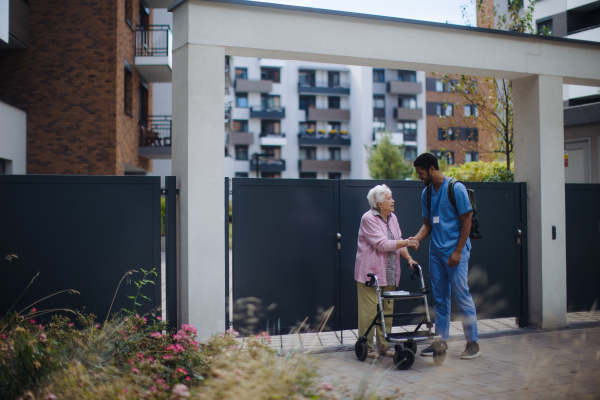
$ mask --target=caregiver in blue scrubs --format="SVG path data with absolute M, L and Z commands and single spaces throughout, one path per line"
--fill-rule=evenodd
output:
M 423 190 L 421 198 L 424 223 L 417 235 L 413 238 L 419 242 L 431 234 L 429 254 L 431 283 L 433 291 L 435 314 L 435 332 L 441 335 L 440 345 L 447 349 L 447 342 L 449 335 L 451 304 L 451 294 L 453 294 L 460 311 L 462 322 L 467 343 L 460 359 L 474 359 L 481 355 L 478 342 L 476 309 L 467 282 L 471 243 L 469 237 L 471 226 L 471 215 L 472 209 L 465 186 L 459 182 L 454 183 L 454 194 L 456 201 L 456 209 L 448 199 L 448 184 L 451 178 L 445 176 L 439 169 L 437 157 L 430 153 L 423 153 L 415 159 L 414 166 L 420 180 L 427 186 L 432 185 L 430 205 L 427 198 L 427 189 Z M 421 356 L 433 356 L 433 344 L 421 352 Z

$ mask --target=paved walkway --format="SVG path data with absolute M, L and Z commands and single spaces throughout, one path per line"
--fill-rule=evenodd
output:
M 364 386 L 367 391 L 375 391 L 381 395 L 399 394 L 401 399 L 511 399 L 600 399 L 600 323 L 576 324 L 597 326 L 553 331 L 544 331 L 528 329 L 518 329 L 511 332 L 505 331 L 481 336 L 479 342 L 483 355 L 476 360 L 460 360 L 459 357 L 464 348 L 464 340 L 450 340 L 445 363 L 439 367 L 434 366 L 431 357 L 418 357 L 410 370 L 400 371 L 393 367 L 391 358 L 385 358 L 370 362 L 359 362 L 352 351 L 344 351 L 316 354 L 322 363 L 320 371 L 324 382 L 343 387 L 353 392 Z

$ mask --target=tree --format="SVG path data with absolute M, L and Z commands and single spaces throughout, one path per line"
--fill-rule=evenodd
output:
M 399 147 L 391 143 L 391 136 L 388 131 L 381 135 L 379 143 L 375 146 L 370 147 L 365 146 L 369 154 L 367 161 L 370 176 L 374 179 L 404 179 L 410 176 L 412 171 L 412 165 L 404 160 L 404 145 Z
M 488 148 L 468 140 L 468 146 L 487 152 L 497 153 L 505 158 L 507 171 L 511 171 L 511 159 L 514 149 L 513 120 L 512 85 L 511 81 L 506 79 L 486 78 L 478 78 L 464 75 L 456 76 L 443 75 L 441 81 L 450 88 L 452 93 L 461 94 L 465 105 L 473 105 L 471 115 L 463 115 L 463 122 L 469 127 L 475 127 L 481 130 L 495 133 L 495 142 Z M 471 0 L 475 3 L 477 15 L 477 25 L 484 28 L 516 31 L 524 33 L 535 33 L 533 26 L 533 15 L 535 0 L 531 0 L 526 8 L 521 11 L 523 4 L 522 0 L 514 0 L 509 2 L 509 15 L 498 15 L 496 4 L 493 8 L 493 14 L 484 4 L 484 0 Z M 472 26 L 467 13 L 467 6 L 462 6 L 463 16 L 468 26 Z M 441 115 L 440 119 L 444 121 L 447 117 Z M 455 106 L 460 107 L 460 101 Z

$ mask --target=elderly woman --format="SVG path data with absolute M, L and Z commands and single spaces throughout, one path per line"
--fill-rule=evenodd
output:
M 370 190 L 367 197 L 371 209 L 362 216 L 358 239 L 358 246 L 355 265 L 355 278 L 357 282 L 358 298 L 358 326 L 359 336 L 363 336 L 367 330 L 375 315 L 377 304 L 376 287 L 366 287 L 367 274 L 373 273 L 377 276 L 380 287 L 383 291 L 394 291 L 400 279 L 400 256 L 406 259 L 410 267 L 416 263 L 409 254 L 407 247 L 416 247 L 418 243 L 402 239 L 401 232 L 397 217 L 393 214 L 394 208 L 394 202 L 391 190 L 385 185 L 377 185 Z M 382 327 L 377 325 L 377 334 L 376 338 L 379 355 L 393 357 L 394 353 L 389 347 L 389 343 L 385 340 Z M 373 329 L 367 337 L 368 357 L 377 359 L 378 355 L 373 348 Z M 384 314 L 393 314 L 393 301 L 383 301 Z M 391 334 L 392 318 L 385 318 L 386 332 Z

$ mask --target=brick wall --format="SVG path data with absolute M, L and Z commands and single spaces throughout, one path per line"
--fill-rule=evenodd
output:
M 478 141 L 450 140 L 438 140 L 438 127 L 447 128 L 451 127 L 460 128 L 479 128 L 472 123 L 469 125 L 463 120 L 465 100 L 462 95 L 453 93 L 432 91 L 428 90 L 426 93 L 426 99 L 427 103 L 446 103 L 454 105 L 454 113 L 452 117 L 446 117 L 442 119 L 435 115 L 426 115 L 427 121 L 427 146 L 428 150 L 439 150 L 454 151 L 454 164 L 460 164 L 465 162 L 465 152 L 478 151 L 480 161 L 491 161 L 496 158 L 496 154 L 491 152 L 495 149 L 495 140 L 494 135 L 484 129 L 479 129 L 478 134 Z M 441 78 L 431 73 L 426 73 L 426 78 Z M 456 103 L 460 103 L 460 107 L 456 107 Z
M 31 1 L 30 10 L 30 47 L 25 50 L 0 50 L 0 98 L 27 111 L 27 174 L 83 174 L 106 175 L 123 174 L 125 162 L 147 169 L 151 168 L 151 162 L 137 155 L 139 132 L 137 113 L 134 118 L 123 114 L 123 57 L 127 55 L 129 62 L 134 63 L 134 33 L 128 25 L 129 33 L 124 28 L 124 0 L 113 0 L 66 2 L 62 0 Z M 137 73 L 134 69 L 134 110 L 137 110 Z M 132 5 L 134 19 L 139 15 L 135 0 Z

